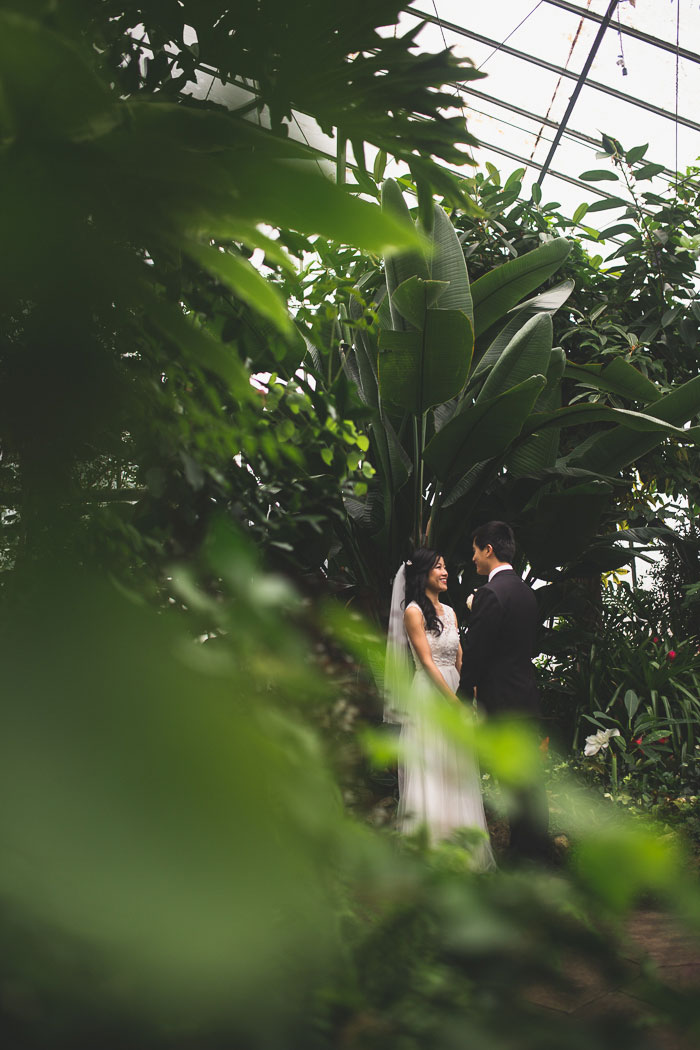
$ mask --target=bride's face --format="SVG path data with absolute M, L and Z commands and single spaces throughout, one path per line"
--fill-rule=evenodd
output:
M 447 587 L 448 574 L 443 557 L 439 557 L 435 565 L 430 571 L 428 575 L 428 589 L 439 592 L 446 591 Z

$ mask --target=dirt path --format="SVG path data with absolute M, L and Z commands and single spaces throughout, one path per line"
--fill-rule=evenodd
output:
M 683 932 L 668 915 L 651 909 L 636 912 L 627 925 L 628 948 L 623 952 L 628 964 L 628 978 L 618 987 L 611 987 L 592 967 L 573 960 L 567 966 L 566 971 L 575 988 L 569 993 L 561 993 L 546 989 L 533 988 L 528 995 L 529 1000 L 543 1008 L 577 1016 L 586 1016 L 624 1014 L 648 1023 L 649 1042 L 660 1050 L 697 1050 L 700 1045 L 700 1029 L 693 1035 L 659 1021 L 656 1008 L 647 999 L 647 984 L 644 974 L 651 963 L 659 978 L 671 989 L 689 991 L 695 988 L 700 1003 L 700 944 Z

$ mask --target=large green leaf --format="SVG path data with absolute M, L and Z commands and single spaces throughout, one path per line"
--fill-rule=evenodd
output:
M 376 342 L 376 332 L 358 326 L 354 329 L 353 348 L 345 354 L 344 359 L 349 362 L 354 354 L 354 366 L 356 374 L 353 378 L 357 386 L 360 396 L 364 403 L 375 409 L 379 409 L 379 395 L 376 368 L 377 351 Z M 364 303 L 354 297 L 349 300 L 349 316 L 352 321 L 357 322 L 364 316 Z M 357 287 L 362 292 L 362 282 L 359 282 Z
M 379 385 L 382 400 L 418 415 L 455 396 L 462 388 L 466 379 L 473 346 L 473 335 L 470 322 L 464 313 L 454 310 L 428 309 L 425 314 L 425 322 L 422 330 L 401 331 L 387 330 L 381 331 L 379 337 Z
M 375 205 L 354 197 L 343 189 L 319 174 L 315 165 L 297 166 L 299 162 L 263 164 L 254 155 L 243 158 L 232 152 L 230 159 L 233 184 L 243 203 L 248 217 L 257 221 L 264 221 L 303 232 L 318 233 L 346 244 L 351 244 L 376 253 L 419 244 L 419 237 L 413 226 L 407 226 Z
M 402 445 L 390 421 L 383 416 L 381 421 L 386 435 L 386 439 L 391 469 L 392 485 L 392 492 L 396 493 L 402 486 L 412 471 L 412 462 Z
M 382 296 L 377 304 L 376 313 L 376 323 L 379 330 L 386 329 L 392 327 L 392 321 L 390 299 L 389 293 L 385 290 L 385 294 Z M 397 314 L 398 320 L 401 321 L 401 317 Z
M 526 316 L 534 313 L 543 312 L 554 313 L 570 298 L 576 283 L 571 279 L 567 279 L 524 302 L 520 303 L 509 312 L 517 312 Z
M 423 241 L 413 224 L 356 197 L 321 174 L 315 159 L 297 143 L 268 134 L 245 120 L 215 112 L 194 111 L 189 107 L 165 103 L 139 102 L 122 107 L 128 119 L 100 143 L 122 174 L 126 189 L 141 182 L 158 187 L 159 198 L 154 215 L 145 210 L 139 221 L 158 222 L 158 207 L 175 208 L 174 234 L 181 224 L 195 237 L 203 234 L 223 238 L 262 222 L 303 233 L 317 233 L 342 243 L 355 245 L 376 253 L 396 248 L 417 250 Z M 142 208 L 144 203 L 135 197 L 132 209 Z
M 508 471 L 517 476 L 536 474 L 555 463 L 559 446 L 559 428 L 550 427 L 543 433 L 534 433 L 509 455 L 507 465 Z M 561 382 L 566 366 L 565 352 L 559 347 L 554 347 L 551 353 L 547 374 L 547 384 L 537 401 L 534 414 L 557 411 L 561 404 Z M 530 419 L 524 429 L 530 429 Z
M 535 412 L 528 421 L 526 429 L 534 433 L 549 427 L 572 426 L 595 422 L 614 422 L 620 424 L 621 428 L 658 435 L 659 441 L 665 434 L 693 442 L 696 428 L 689 430 L 681 428 L 648 414 L 597 403 L 577 403 L 554 411 Z M 608 431 L 603 437 L 614 432 Z
M 366 498 L 362 500 L 346 498 L 344 502 L 351 517 L 363 527 L 370 530 L 377 541 L 388 538 L 391 530 L 393 516 L 395 512 L 395 498 L 411 475 L 412 463 L 402 446 L 389 420 L 382 413 L 378 412 L 373 415 L 370 425 L 371 447 L 372 458 L 379 469 L 369 485 Z
M 489 371 L 500 357 L 503 351 L 524 325 L 526 318 L 516 313 L 501 330 L 487 349 L 478 360 L 470 377 L 467 388 L 468 392 L 479 380 L 483 379 L 485 373 Z
M 618 544 L 598 544 L 597 540 L 586 547 L 585 552 L 573 562 L 568 565 L 566 574 L 570 579 L 577 580 L 584 578 L 599 577 L 602 573 L 615 571 L 627 564 L 637 555 L 637 551 L 631 547 L 625 548 Z M 622 540 L 622 532 L 618 535 Z
M 440 479 L 444 481 L 461 477 L 475 464 L 501 454 L 518 435 L 546 381 L 544 375 L 535 375 L 504 393 L 488 401 L 478 402 L 465 408 L 452 418 L 432 439 L 426 447 L 423 458 L 430 470 Z
M 542 575 L 549 569 L 562 566 L 578 556 L 596 534 L 601 518 L 610 498 L 611 487 L 602 481 L 591 481 L 560 491 L 536 495 L 537 499 L 523 514 L 518 529 L 519 539 L 535 572 Z
M 368 331 L 357 331 L 355 339 L 355 354 L 358 371 L 360 392 L 365 403 L 375 408 L 379 408 L 379 395 L 378 382 L 375 365 L 376 348 L 372 343 L 372 339 Z
M 453 416 L 459 405 L 459 401 L 456 397 L 434 408 L 433 419 L 434 432 L 438 432 Z
M 112 97 L 105 83 L 97 77 L 86 61 L 83 53 L 65 38 L 35 21 L 4 11 L 0 16 L 0 139 L 7 142 L 19 137 L 25 142 L 29 139 L 65 139 L 76 140 L 87 139 L 110 128 L 116 118 Z
M 562 264 L 571 250 L 571 243 L 566 238 L 557 238 L 526 254 L 510 261 L 482 276 L 471 287 L 474 308 L 475 336 L 481 335 L 522 299 L 526 295 L 533 291 L 554 273 Z
M 350 381 L 355 384 L 361 401 L 369 407 L 369 403 L 362 386 L 362 382 L 359 371 L 357 357 L 355 351 L 344 352 L 341 347 L 341 360 L 345 374 Z M 322 361 L 319 353 L 316 347 L 310 350 L 315 369 L 322 371 Z
M 449 287 L 440 300 L 441 309 L 457 309 L 463 311 L 473 324 L 474 313 L 468 273 L 463 249 L 453 225 L 446 213 L 439 205 L 435 204 L 432 229 L 428 238 L 427 254 L 430 277 L 436 281 L 448 281 Z
M 647 404 L 658 400 L 662 396 L 656 385 L 622 357 L 616 357 L 608 365 L 567 363 L 566 377 L 577 379 L 584 385 L 618 394 L 624 397 Z
M 507 463 L 508 470 L 516 476 L 539 475 L 554 464 L 559 442 L 560 428 L 602 422 L 617 423 L 631 430 L 659 435 L 659 439 L 667 434 L 689 442 L 698 442 L 697 428 L 685 430 L 646 414 L 595 403 L 580 403 L 553 410 L 545 410 L 544 405 L 539 403 L 524 425 L 520 436 L 526 440 L 509 457 Z M 596 473 L 608 477 L 611 472 L 601 465 Z M 596 439 L 595 435 L 581 448 L 586 449 Z M 562 477 L 566 475 L 566 470 L 561 470 Z
M 426 312 L 439 302 L 442 309 L 442 298 L 448 287 L 447 282 L 432 280 L 423 280 L 417 277 L 412 277 L 403 282 L 396 290 L 392 296 L 393 305 L 403 318 L 416 328 L 420 329 L 424 325 Z
M 267 163 L 274 160 L 307 161 L 313 159 L 313 152 L 306 146 L 291 139 L 269 134 L 267 130 L 223 110 L 199 109 L 172 102 L 131 99 L 124 103 L 130 131 L 136 130 L 155 143 L 158 150 L 176 142 L 184 152 L 224 157 L 229 149 L 252 151 Z
M 539 313 L 554 313 L 569 298 L 574 286 L 573 280 L 568 280 L 509 310 L 510 319 L 493 338 L 491 343 L 479 359 L 470 379 L 467 390 L 480 379 L 498 359 L 502 351 L 530 316 Z M 487 332 L 486 339 L 492 334 Z M 499 327 L 495 324 L 494 330 Z
M 442 503 L 442 508 L 446 509 L 452 506 L 464 496 L 473 491 L 476 486 L 487 476 L 489 470 L 493 469 L 493 459 L 489 459 L 481 461 L 469 468 L 459 481 L 454 485 L 444 497 Z
M 224 379 L 233 393 L 241 399 L 250 398 L 252 389 L 248 375 L 235 351 L 214 339 L 208 331 L 189 320 L 176 305 L 167 303 L 153 295 L 148 300 L 148 319 L 160 332 L 178 348 L 182 355 L 190 359 L 191 363 L 215 374 Z
M 272 322 L 284 333 L 291 333 L 293 329 L 292 321 L 284 302 L 272 284 L 244 258 L 237 254 L 190 242 L 186 246 L 187 253 L 203 267 L 235 292 L 239 297 Z
M 625 426 L 619 426 L 597 437 L 582 450 L 577 450 L 568 458 L 572 464 L 602 473 L 611 474 L 634 462 L 661 442 L 665 436 L 663 432 L 649 433 L 636 433 Z M 653 403 L 653 413 L 655 418 L 681 427 L 700 412 L 700 377 L 696 377 Z M 683 430 L 684 439 L 693 440 L 696 434 Z
M 119 189 L 114 211 L 123 215 L 123 223 L 138 230 L 139 236 L 169 236 L 178 250 L 183 232 L 197 242 L 209 237 L 238 239 L 254 248 L 262 243 L 266 253 L 270 248 L 255 229 L 260 222 L 308 234 L 317 233 L 340 242 L 355 244 L 376 253 L 394 247 L 410 248 L 422 242 L 411 222 L 403 223 L 374 205 L 356 198 L 320 174 L 314 162 L 299 160 L 299 146 L 260 131 L 243 120 L 165 103 L 131 103 L 123 108 L 128 119 L 99 142 L 101 166 L 112 165 L 119 174 Z
M 391 251 L 385 255 L 385 274 L 393 327 L 398 331 L 407 329 L 406 323 L 393 305 L 393 295 L 397 288 L 406 280 L 415 276 L 427 280 L 430 276 L 427 263 L 422 250 Z M 381 194 L 381 209 L 384 216 L 390 218 L 403 229 L 415 233 L 411 216 L 402 193 L 395 180 L 390 179 L 383 182 Z
M 532 375 L 546 375 L 549 366 L 552 344 L 552 321 L 549 314 L 538 314 L 528 320 L 513 337 L 491 369 L 477 398 L 477 402 L 491 399 L 497 395 L 521 383 Z
M 0 835 L 7 851 L 2 877 L 2 906 L 18 916 L 10 938 L 22 983 L 39 1001 L 56 1002 L 56 1027 L 66 1038 L 30 1040 L 34 1020 L 14 1024 L 9 1046 L 103 1044 L 100 1034 L 125 1010 L 135 1045 L 155 1045 L 149 1033 L 164 1026 L 184 1032 L 224 1030 L 225 1019 L 252 1009 L 243 1031 L 259 1027 L 257 1000 L 281 956 L 292 958 L 302 940 L 307 958 L 332 959 L 324 943 L 333 924 L 334 901 L 321 863 L 342 819 L 334 780 L 325 768 L 316 740 L 277 704 L 256 702 L 256 664 L 268 660 L 269 680 L 294 697 L 294 687 L 323 695 L 323 687 L 304 667 L 303 642 L 290 628 L 281 603 L 295 601 L 291 591 L 270 589 L 264 608 L 248 595 L 263 578 L 253 559 L 238 554 L 243 542 L 232 537 L 211 576 L 236 579 L 237 611 L 229 621 L 238 637 L 225 660 L 201 645 L 194 661 L 187 631 L 134 597 L 125 598 L 103 573 L 83 565 L 70 573 L 72 602 L 64 600 L 69 572 L 43 569 L 44 593 L 30 576 L 36 600 L 6 617 L 0 656 L 7 690 L 2 707 Z M 215 616 L 212 601 L 180 566 L 172 572 L 174 593 L 201 615 Z M 273 1008 L 283 1017 L 290 986 L 285 976 L 283 994 Z M 265 788 L 251 797 L 249 786 L 264 768 Z M 280 1024 L 270 1029 L 269 1046 L 279 1042 Z M 27 659 L 33 645 L 42 659 Z M 170 1046 L 188 1041 L 176 1036 Z
M 373 418 L 371 425 L 371 434 L 381 469 L 381 475 L 386 487 L 385 499 L 387 504 L 386 511 L 390 513 L 393 497 L 402 487 L 408 479 L 412 470 L 411 460 L 403 448 L 390 421 L 384 416 L 377 413 Z

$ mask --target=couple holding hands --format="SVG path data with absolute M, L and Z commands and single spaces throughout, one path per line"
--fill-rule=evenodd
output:
M 448 574 L 443 557 L 436 551 L 421 547 L 400 568 L 394 582 L 389 627 L 387 674 L 387 693 L 391 706 L 385 717 L 401 723 L 401 759 L 399 769 L 399 826 L 406 832 L 425 825 L 432 840 L 447 838 L 457 828 L 477 828 L 485 833 L 475 857 L 476 866 L 486 870 L 494 865 L 484 812 L 478 763 L 457 746 L 425 708 L 428 696 L 436 691 L 451 703 L 459 703 L 458 687 L 468 701 L 473 695 L 487 719 L 499 717 L 517 718 L 528 726 L 535 726 L 541 710 L 532 662 L 539 622 L 537 602 L 531 589 L 512 568 L 516 545 L 511 528 L 505 522 L 491 521 L 473 533 L 473 561 L 478 573 L 489 578 L 474 594 L 468 630 L 462 641 L 455 612 L 440 600 L 446 590 Z M 510 851 L 514 859 L 546 859 L 548 851 L 546 797 L 542 783 L 532 784 L 514 794 L 510 825 Z M 399 679 L 392 675 L 397 656 L 410 650 L 416 670 L 407 696 L 397 697 Z

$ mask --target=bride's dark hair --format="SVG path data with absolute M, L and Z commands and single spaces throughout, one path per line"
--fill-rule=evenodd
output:
M 443 631 L 443 624 L 437 614 L 434 604 L 426 595 L 426 589 L 429 573 L 435 566 L 441 556 L 439 552 L 428 548 L 418 548 L 405 563 L 405 608 L 412 600 L 420 607 L 426 623 L 426 629 L 438 635 Z

